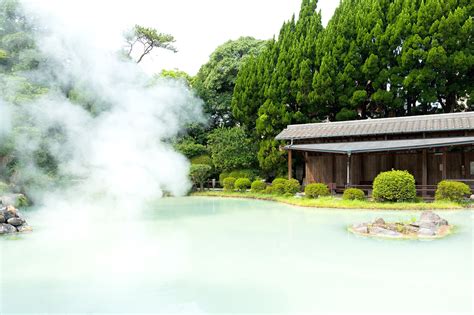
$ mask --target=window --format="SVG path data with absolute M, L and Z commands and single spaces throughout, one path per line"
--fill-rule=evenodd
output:
M 471 161 L 470 164 L 470 175 L 473 176 L 474 176 L 474 161 Z

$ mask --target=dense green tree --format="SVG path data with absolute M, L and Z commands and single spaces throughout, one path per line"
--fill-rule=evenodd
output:
M 238 39 L 229 41 L 220 46 L 212 53 L 208 62 L 201 67 L 193 82 L 193 86 L 198 94 L 204 101 L 204 112 L 209 115 L 209 128 L 222 127 L 231 127 L 235 125 L 231 107 L 231 101 L 237 75 L 243 62 L 248 58 L 258 55 L 264 45 L 263 41 L 257 40 L 251 37 L 242 37 Z
M 208 137 L 208 145 L 215 168 L 219 171 L 228 171 L 237 169 L 241 169 L 253 167 L 256 163 L 256 148 L 255 144 L 251 138 L 248 138 L 244 130 L 239 127 L 235 127 L 231 128 L 217 128 L 210 133 Z

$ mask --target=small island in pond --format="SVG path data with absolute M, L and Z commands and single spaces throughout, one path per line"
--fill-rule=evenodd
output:
M 411 222 L 398 222 L 389 223 L 384 220 L 385 219 L 379 218 L 372 222 L 368 223 L 355 224 L 347 229 L 351 232 L 358 235 L 373 237 L 378 237 L 404 239 L 428 239 L 441 238 L 448 235 L 452 232 L 453 226 L 449 225 L 448 221 L 431 211 L 424 211 L 418 220 L 414 220 Z

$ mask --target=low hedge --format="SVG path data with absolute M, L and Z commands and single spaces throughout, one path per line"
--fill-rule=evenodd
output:
M 238 191 L 245 192 L 251 185 L 251 181 L 247 178 L 240 178 L 236 180 L 234 184 L 235 189 L 240 190 Z
M 435 200 L 446 200 L 456 202 L 461 202 L 464 198 L 466 196 L 471 194 L 471 190 L 469 186 L 464 183 L 455 181 L 443 180 L 438 184 L 437 189 L 435 195 Z
M 247 178 L 251 181 L 253 181 L 258 177 L 259 173 L 259 171 L 254 169 L 242 169 L 238 170 L 235 170 L 226 172 L 222 172 L 219 176 L 219 181 L 223 187 L 223 180 L 228 177 L 241 178 Z
M 365 200 L 365 194 L 363 190 L 355 188 L 349 188 L 344 190 L 343 197 L 341 197 L 345 200 Z
M 295 179 L 289 179 L 291 180 L 286 180 L 285 184 L 285 194 L 291 195 L 295 195 L 296 193 L 300 192 L 301 187 L 299 181 Z
M 255 180 L 251 185 L 251 191 L 255 193 L 259 193 L 265 191 L 266 187 L 266 183 L 261 180 Z
M 223 186 L 224 190 L 229 191 L 230 191 L 234 190 L 235 184 L 236 179 L 233 177 L 228 177 L 224 179 L 223 180 Z
M 309 197 L 310 198 L 316 198 L 330 195 L 330 192 L 328 186 L 322 183 L 314 183 L 307 185 L 305 188 L 305 196 Z
M 393 170 L 392 171 L 382 172 L 374 179 L 372 196 L 375 200 L 380 201 L 399 202 L 414 201 L 416 198 L 416 191 L 415 180 L 412 174 L 407 171 Z

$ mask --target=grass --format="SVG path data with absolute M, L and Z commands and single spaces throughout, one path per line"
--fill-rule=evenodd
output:
M 238 192 L 216 191 L 206 191 L 202 192 L 196 192 L 191 195 L 193 196 L 214 197 L 237 198 L 257 199 L 262 200 L 274 201 L 292 205 L 304 207 L 325 208 L 352 209 L 371 209 L 376 210 L 380 209 L 393 210 L 441 210 L 464 209 L 466 208 L 458 203 L 446 201 L 426 202 L 404 202 L 396 203 L 354 200 L 344 200 L 333 197 L 323 197 L 315 199 L 271 195 L 249 192 Z

